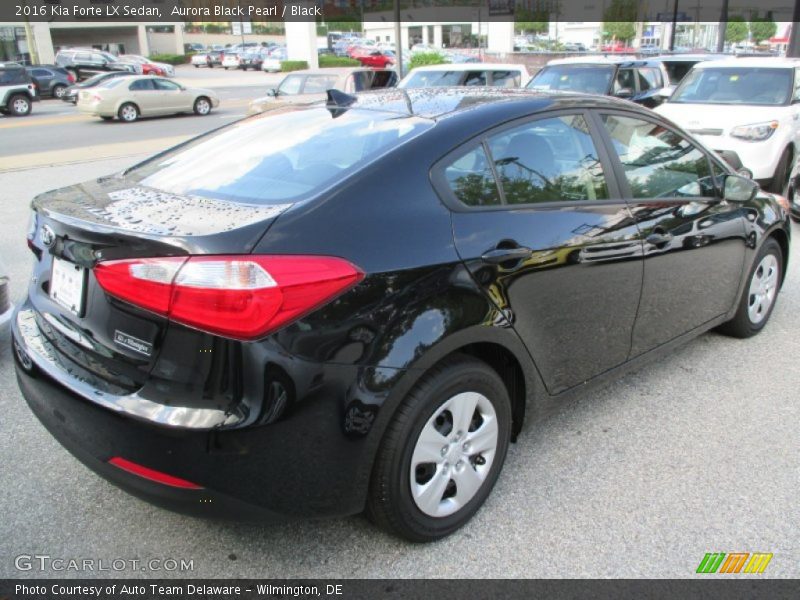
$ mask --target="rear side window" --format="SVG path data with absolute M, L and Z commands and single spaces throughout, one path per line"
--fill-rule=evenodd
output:
M 452 193 L 466 206 L 518 205 L 548 202 L 604 200 L 609 197 L 603 169 L 583 115 L 568 115 L 533 121 L 488 137 L 485 144 L 458 156 L 441 171 Z
M 448 86 L 457 86 L 461 84 L 463 73 L 462 71 L 450 71 L 434 70 L 414 69 L 402 87 L 409 88 L 441 87 Z
M 619 69 L 616 76 L 614 84 L 613 92 L 616 93 L 623 89 L 634 91 L 635 89 L 635 74 L 633 69 Z
M 153 81 L 150 79 L 143 79 L 132 82 L 129 87 L 129 91 L 148 91 L 154 89 Z
M 603 115 L 603 121 L 611 137 L 613 146 L 621 162 L 633 197 L 637 199 L 683 197 L 715 197 L 716 191 L 708 157 L 687 140 L 675 132 L 656 123 L 644 120 L 614 115 Z
M 449 187 L 458 200 L 468 206 L 489 206 L 501 204 L 495 177 L 483 144 L 463 154 L 444 169 L 444 175 Z
M 488 143 L 507 204 L 524 204 L 544 202 L 597 200 L 609 198 L 603 170 L 583 115 L 570 115 L 538 120 L 489 138 Z
M 336 87 L 337 77 L 332 75 L 331 76 L 325 75 L 317 76 L 313 75 L 307 77 L 303 91 L 303 93 L 311 94 L 324 93 L 329 89 Z
M 662 83 L 662 79 L 660 71 L 654 68 L 641 68 L 637 70 L 638 74 L 639 87 L 640 91 L 646 91 L 663 87 Z

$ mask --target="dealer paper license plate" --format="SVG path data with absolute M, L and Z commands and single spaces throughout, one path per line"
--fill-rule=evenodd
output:
M 50 285 L 50 295 L 53 300 L 77 315 L 83 312 L 84 292 L 86 277 L 86 270 L 76 264 L 54 257 Z

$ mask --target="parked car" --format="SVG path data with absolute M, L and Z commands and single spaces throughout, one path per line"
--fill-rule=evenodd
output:
M 667 54 L 654 59 L 664 65 L 668 76 L 669 84 L 673 88 L 679 84 L 695 64 L 706 61 L 726 59 L 728 56 L 721 54 Z
M 10 297 L 9 278 L 4 266 L 0 261 L 0 358 L 4 356 L 9 348 L 11 325 L 11 320 L 14 308 Z
M 32 79 L 40 96 L 45 97 L 53 97 L 61 99 L 64 95 L 69 86 L 76 82 L 76 76 L 72 73 L 61 67 L 49 65 L 39 65 L 25 68 Z
M 198 53 L 202 53 L 206 52 L 207 48 L 204 44 L 200 43 L 184 43 L 184 54 Z
M 219 99 L 215 92 L 203 89 L 188 88 L 168 79 L 151 76 L 133 76 L 110 79 L 91 89 L 79 91 L 77 106 L 80 112 L 110 121 L 116 117 L 127 123 L 135 122 L 141 117 L 146 117 L 195 112 L 199 116 L 207 115 L 219 105 Z
M 223 56 L 222 61 L 222 67 L 226 70 L 233 68 L 234 69 L 240 69 L 242 66 L 241 59 L 242 53 L 239 51 L 226 51 Z
M 125 71 L 133 73 L 141 73 L 141 69 L 137 69 L 137 65 L 127 62 L 122 62 L 112 54 L 90 48 L 72 48 L 59 51 L 56 56 L 56 64 L 74 73 L 78 81 L 87 79 L 100 72 L 113 71 Z
M 587 50 L 586 46 L 582 43 L 578 42 L 566 42 L 564 45 L 564 50 L 568 52 L 586 52 Z
M 627 57 L 582 57 L 576 58 L 552 60 L 530 80 L 527 86 L 529 89 L 553 91 L 568 91 L 595 94 L 610 95 L 630 100 L 651 108 L 660 105 L 670 93 L 668 75 L 662 62 L 651 59 L 631 59 Z
M 271 89 L 265 97 L 257 98 L 250 103 L 248 110 L 249 115 L 257 114 L 285 104 L 304 104 L 316 102 L 327 99 L 327 90 L 334 89 L 348 93 L 394 87 L 399 79 L 395 70 L 344 67 L 302 70 L 287 74 L 277 88 Z
M 142 69 L 137 71 L 144 75 L 155 75 L 163 77 L 172 77 L 176 74 L 173 66 L 166 63 L 157 62 L 153 61 L 146 57 L 139 55 L 123 55 L 119 57 L 119 61 L 123 63 L 128 63 L 136 65 Z
M 674 350 L 675 346 L 715 327 L 733 336 L 752 337 L 767 325 L 784 277 L 791 232 L 784 207 L 670 122 L 635 104 L 605 97 L 512 90 L 447 88 L 332 95 L 328 104 L 290 108 L 238 122 L 152 158 L 123 172 L 35 197 L 33 282 L 12 323 L 18 385 L 33 413 L 76 457 L 114 483 L 160 505 L 201 515 L 243 519 L 366 514 L 379 525 L 412 541 L 432 541 L 456 531 L 474 515 L 492 491 L 513 440 L 538 410 Z M 669 247 L 668 226 L 723 216 L 737 226 L 698 247 Z M 607 252 L 585 265 L 567 259 L 519 265 L 540 252 L 555 251 L 558 256 L 609 243 L 634 249 L 634 255 Z
M 262 70 L 265 72 L 281 72 L 281 62 L 286 61 L 288 56 L 287 52 L 285 47 L 277 47 L 272 49 L 262 62 Z
M 100 73 L 89 79 L 74 84 L 67 88 L 61 99 L 66 102 L 73 104 L 78 102 L 79 91 L 93 88 L 111 79 L 118 77 L 129 77 L 135 75 L 125 71 L 115 71 L 113 72 Z
M 265 47 L 258 47 L 260 48 L 248 49 L 242 54 L 240 60 L 240 67 L 245 71 L 249 69 L 258 70 L 262 70 L 263 61 L 269 54 L 269 50 Z
M 215 66 L 221 66 L 222 62 L 223 54 L 221 51 L 211 50 L 206 52 L 195 54 L 191 59 L 191 64 L 197 68 L 204 66 L 211 68 Z
M 509 88 L 522 86 L 527 82 L 529 75 L 526 66 L 519 64 L 485 63 L 463 63 L 461 64 L 447 64 L 417 67 L 405 76 L 398 85 L 399 88 L 439 87 L 452 86 L 478 86 L 505 87 Z
M 354 57 L 364 66 L 384 69 L 396 63 L 396 56 L 394 52 L 390 50 L 372 50 L 365 54 Z
M 24 67 L 17 63 L 0 62 L 0 114 L 14 116 L 28 116 L 31 112 L 33 103 L 40 99 L 33 80 Z
M 669 101 L 658 108 L 658 112 L 674 121 L 724 156 L 736 168 L 745 168 L 764 188 L 787 196 L 791 173 L 800 153 L 800 123 L 797 119 L 800 96 L 800 60 L 774 58 L 735 58 L 697 63 L 673 93 Z

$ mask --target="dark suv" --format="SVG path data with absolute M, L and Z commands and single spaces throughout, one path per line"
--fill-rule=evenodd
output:
M 78 80 L 86 79 L 100 72 L 109 71 L 125 71 L 136 73 L 136 67 L 132 64 L 120 62 L 115 56 L 106 52 L 88 48 L 84 49 L 72 49 L 59 51 L 56 57 L 57 66 L 62 67 L 74 73 Z
M 0 113 L 15 116 L 25 116 L 30 114 L 33 102 L 39 99 L 32 79 L 25 69 L 17 63 L 0 63 Z
M 553 60 L 533 77 L 527 85 L 528 89 L 577 92 L 607 95 L 627 99 L 650 108 L 657 106 L 662 103 L 669 94 L 669 78 L 663 63 L 657 60 L 640 60 L 624 57 L 587 57 Z

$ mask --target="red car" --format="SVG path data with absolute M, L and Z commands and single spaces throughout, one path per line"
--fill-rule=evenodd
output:
M 366 54 L 358 55 L 354 57 L 356 59 L 364 66 L 382 69 L 395 64 L 395 56 L 393 52 L 389 51 L 385 51 L 373 50 Z

